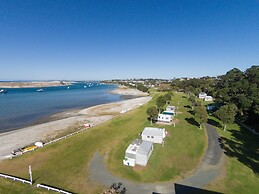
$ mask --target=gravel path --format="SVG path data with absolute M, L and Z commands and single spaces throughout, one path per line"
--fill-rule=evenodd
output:
M 220 175 L 225 163 L 225 159 L 222 153 L 218 140 L 219 136 L 216 130 L 212 125 L 206 124 L 206 128 L 208 139 L 208 147 L 206 152 L 201 162 L 194 173 L 194 174 L 178 182 L 177 184 L 189 186 L 197 188 L 202 188 L 206 185 L 213 181 L 216 177 Z M 149 184 L 132 182 L 132 181 L 117 177 L 111 174 L 107 169 L 104 162 L 103 157 L 99 153 L 95 153 L 95 154 L 90 164 L 90 176 L 91 180 L 101 183 L 108 187 L 114 183 L 123 183 L 122 187 L 127 187 L 127 194 L 134 194 L 138 193 L 145 194 L 145 193 L 149 194 L 154 193 L 171 194 L 175 194 L 174 182 L 168 183 L 153 183 Z

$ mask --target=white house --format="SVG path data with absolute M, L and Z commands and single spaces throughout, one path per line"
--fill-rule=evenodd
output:
M 144 140 L 149 141 L 154 143 L 158 143 L 162 144 L 164 140 L 164 139 L 166 136 L 166 132 L 164 128 L 157 128 L 149 127 L 145 127 L 141 135 L 143 141 Z
M 200 94 L 199 92 L 199 97 L 200 99 L 204 99 L 207 95 L 206 93 L 202 92 Z
M 159 122 L 163 122 L 170 123 L 171 122 L 173 118 L 172 115 L 168 114 L 164 114 L 164 111 L 162 114 L 158 114 L 157 121 Z
M 204 101 L 212 101 L 213 100 L 212 96 L 206 96 L 204 99 Z
M 175 111 L 176 107 L 174 106 L 167 106 L 165 111 L 164 111 L 160 114 L 158 115 L 157 120 L 159 122 L 163 122 L 170 123 L 172 121 L 175 114 Z
M 149 159 L 152 153 L 153 149 L 153 143 L 148 141 L 136 139 L 130 144 L 126 150 L 124 159 L 123 160 L 123 164 L 129 166 L 135 166 L 136 164 L 139 165 L 146 166 Z

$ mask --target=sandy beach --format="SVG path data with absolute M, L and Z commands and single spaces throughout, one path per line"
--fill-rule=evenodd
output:
M 58 135 L 59 133 L 67 131 L 71 126 L 77 126 L 82 129 L 84 123 L 89 123 L 92 127 L 97 125 L 113 118 L 118 115 L 125 113 L 146 103 L 152 98 L 139 92 L 138 90 L 130 89 L 123 89 L 119 88 L 112 91 L 112 93 L 117 94 L 125 94 L 133 96 L 143 96 L 133 99 L 112 103 L 99 105 L 80 110 L 67 111 L 53 115 L 44 123 L 8 132 L 2 133 L 0 135 L 0 140 L 1 144 L 0 151 L 0 159 L 4 159 L 9 158 L 12 151 L 16 149 L 33 144 L 38 141 L 42 141 L 44 142 L 48 139 L 52 139 Z
M 109 91 L 109 93 L 116 94 L 124 95 L 137 96 L 148 96 L 149 94 L 145 92 L 140 91 L 132 88 L 128 88 L 124 86 L 120 85 L 119 84 L 118 89 L 113 90 Z

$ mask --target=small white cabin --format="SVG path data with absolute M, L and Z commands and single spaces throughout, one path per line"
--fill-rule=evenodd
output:
M 204 99 L 204 101 L 212 101 L 213 99 L 213 97 L 211 96 L 206 96 Z
M 129 145 L 125 153 L 125 156 L 123 160 L 123 164 L 129 166 L 135 166 L 136 164 L 139 165 L 146 166 L 149 159 L 153 151 L 153 143 L 147 141 L 136 139 Z
M 168 123 L 172 122 L 173 117 L 171 116 L 173 115 L 167 114 L 161 113 L 163 114 L 158 114 L 157 121 L 160 122 L 164 122 Z
M 199 99 L 203 99 L 208 95 L 204 92 L 200 92 L 202 93 L 199 93 Z
M 145 127 L 141 135 L 143 141 L 144 140 L 149 141 L 154 143 L 158 143 L 162 144 L 164 141 L 165 136 L 166 138 L 166 132 L 164 128 L 157 128 L 149 127 Z

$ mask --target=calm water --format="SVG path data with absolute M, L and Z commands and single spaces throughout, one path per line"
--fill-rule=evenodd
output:
M 6 131 L 17 129 L 29 125 L 39 119 L 43 117 L 48 116 L 55 113 L 60 112 L 71 109 L 82 108 L 104 103 L 120 101 L 122 96 L 118 95 L 115 95 L 107 93 L 108 90 L 116 89 L 116 85 L 101 85 L 98 83 L 79 83 L 68 87 L 69 86 L 53 87 L 43 88 L 45 92 L 36 92 L 37 88 L 8 89 L 8 94 L 0 94 L 0 133 Z

